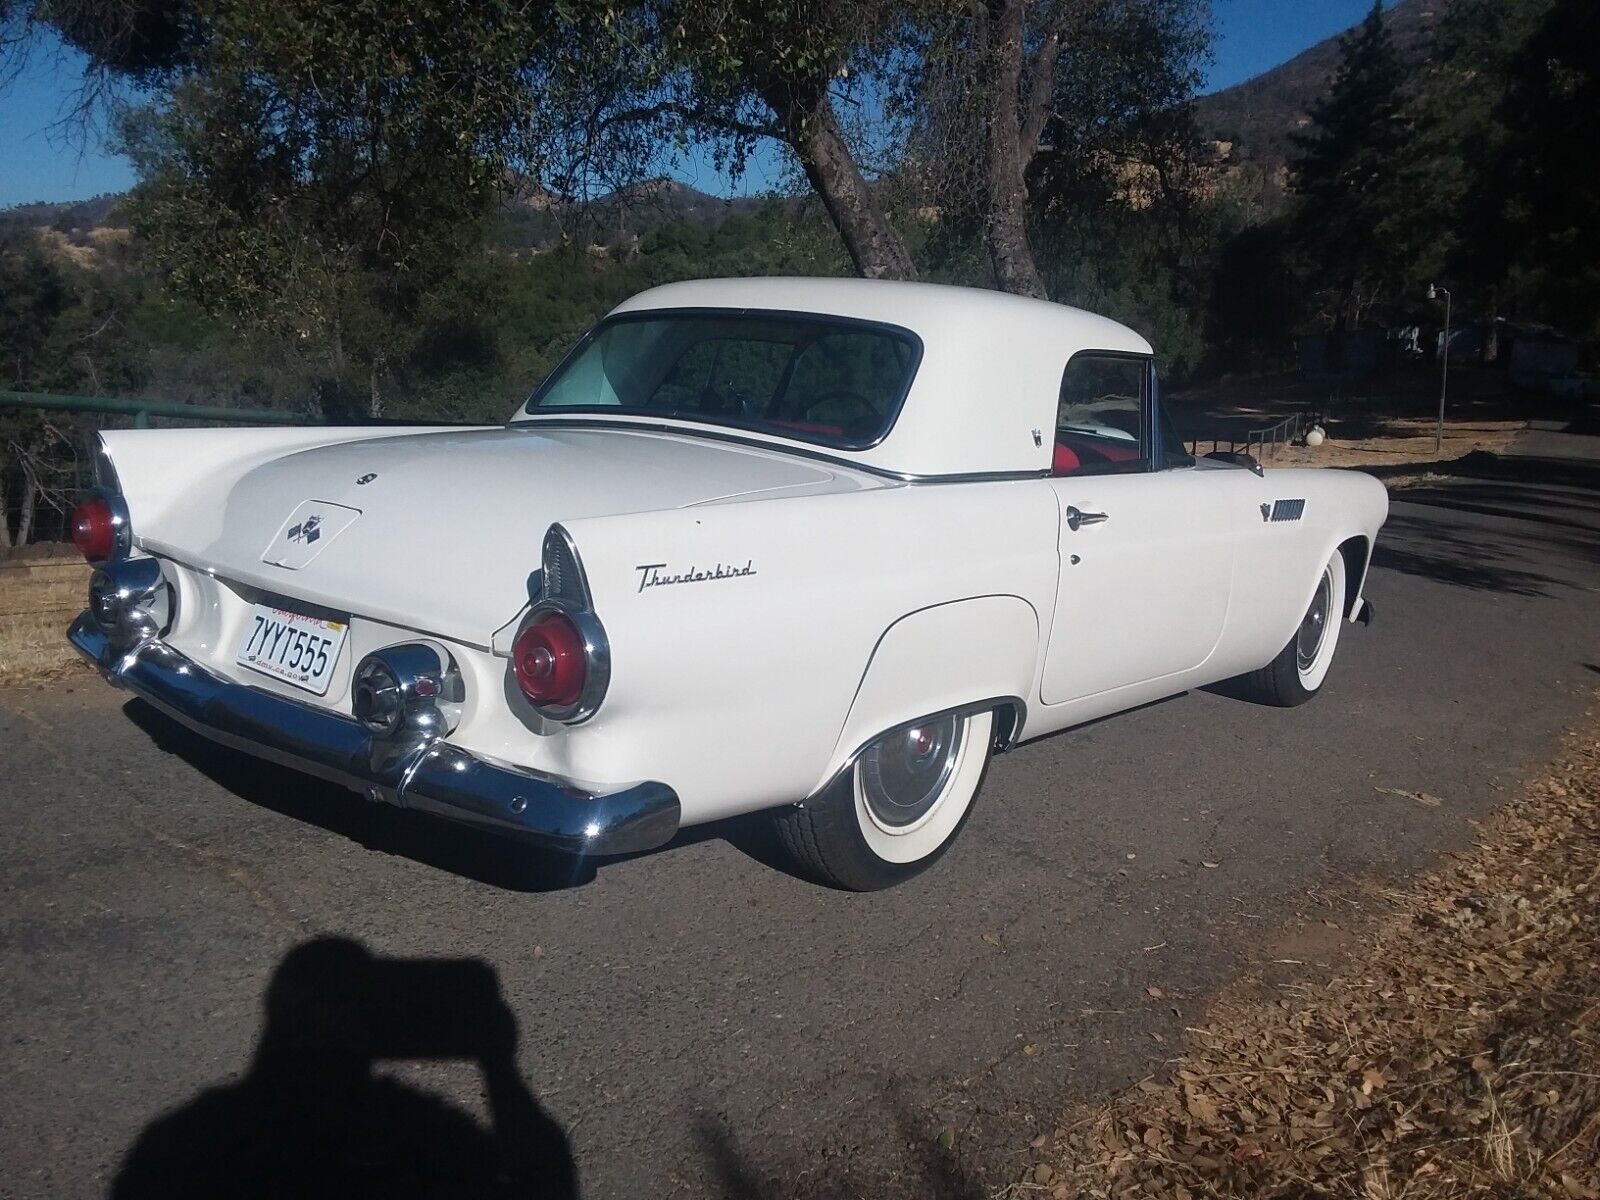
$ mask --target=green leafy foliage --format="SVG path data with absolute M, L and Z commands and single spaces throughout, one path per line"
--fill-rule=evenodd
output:
M 500 420 L 598 315 L 653 283 L 717 275 L 846 273 L 900 246 L 910 274 L 983 287 L 995 278 L 985 250 L 984 117 L 972 104 L 986 59 L 974 49 L 970 7 L 939 0 L 761 4 L 752 0 L 492 0 L 468 7 L 424 0 L 400 10 L 376 0 L 128 0 L 115 6 L 58 0 L 10 7 L 53 27 L 102 69 L 145 86 L 148 103 L 123 121 L 142 182 L 126 205 L 133 245 L 82 267 L 29 235 L 12 236 L 0 254 L 0 341 L 12 386 L 284 407 L 316 414 Z M 1050 28 L 1063 39 L 1027 181 L 1030 239 L 1050 296 L 1125 320 L 1157 344 L 1167 376 L 1284 364 L 1298 331 L 1419 317 L 1427 280 L 1448 282 L 1466 307 L 1535 316 L 1599 337 L 1595 174 L 1586 155 L 1597 95 L 1595 6 L 1582 0 L 1452 0 L 1421 73 L 1396 56 L 1381 5 L 1340 46 L 1337 71 L 1298 144 L 1287 211 L 1268 215 L 1198 151 L 1190 100 L 1207 37 L 1198 0 L 1067 0 L 1030 7 L 1030 54 Z M 721 203 L 656 177 L 687 146 L 734 172 L 758 146 L 783 147 L 822 200 Z
M 1498 6 L 1479 0 L 1463 0 L 1441 29 L 1442 59 L 1423 96 L 1442 127 L 1451 133 L 1463 152 L 1455 160 L 1440 155 L 1440 174 L 1445 180 L 1439 220 L 1453 227 L 1447 264 L 1484 303 L 1534 311 L 1593 341 L 1600 337 L 1600 238 L 1593 215 L 1600 206 L 1600 187 L 1593 161 L 1594 120 L 1600 109 L 1600 10 L 1582 0 L 1533 0 L 1521 5 Z
M 1311 132 L 1292 139 L 1300 154 L 1292 163 L 1293 182 L 1299 201 L 1292 228 L 1293 238 L 1323 284 L 1333 325 L 1342 329 L 1358 320 L 1358 290 L 1375 286 L 1403 269 L 1398 262 L 1406 254 L 1408 121 L 1403 90 L 1406 75 L 1386 29 L 1381 0 L 1375 0 L 1367 18 L 1341 42 L 1341 58 L 1328 95 L 1311 109 Z
M 471 252 L 421 298 L 388 339 L 405 350 L 387 366 L 387 416 L 494 422 L 504 419 L 592 323 L 621 300 L 656 284 L 709 275 L 844 274 L 849 265 L 822 214 L 773 201 L 717 222 L 671 218 L 627 231 L 610 247 L 577 238 L 557 239 L 517 254 Z M 35 230 L 18 228 L 0 240 L 0 344 L 8 347 L 1 386 L 24 390 L 133 396 L 150 395 L 181 402 L 272 407 L 314 412 L 326 385 L 326 362 L 298 338 L 281 338 L 271 329 L 239 326 L 227 312 L 217 314 L 168 288 L 142 256 L 81 268 L 44 249 Z
M 267 5 L 245 0 L 204 0 L 196 4 L 185 62 L 160 105 L 133 114 L 125 123 L 126 142 L 143 180 L 129 207 L 130 222 L 175 292 L 279 342 L 298 344 L 302 358 L 320 363 L 319 403 L 327 413 L 381 412 L 393 367 L 416 348 L 409 335 L 461 265 L 476 255 L 485 219 L 532 134 L 526 71 L 542 33 L 536 8 L 499 0 L 478 4 L 416 3 L 399 10 L 375 0 L 293 0 Z

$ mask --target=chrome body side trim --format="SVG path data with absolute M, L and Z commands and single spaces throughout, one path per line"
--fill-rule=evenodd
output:
M 939 474 L 921 474 L 897 471 L 849 459 L 841 453 L 828 453 L 805 444 L 746 437 L 682 417 L 676 425 L 664 419 L 593 416 L 558 416 L 553 415 L 534 415 L 508 422 L 506 428 L 513 430 L 531 430 L 543 427 L 568 428 L 603 428 L 675 435 L 717 441 L 765 451 L 778 455 L 799 457 L 841 467 L 873 477 L 906 484 L 935 484 L 1012 481 L 1051 477 L 1051 469 L 986 471 Z
M 590 793 L 555 777 L 484 760 L 441 739 L 416 742 L 397 755 L 394 744 L 374 735 L 356 721 L 221 677 L 155 637 L 147 637 L 126 649 L 117 647 L 86 610 L 68 631 L 71 642 L 104 676 L 195 731 L 222 744 L 351 787 L 366 796 L 571 853 L 620 854 L 653 849 L 672 839 L 680 824 L 680 805 L 674 790 L 660 782 L 641 782 L 610 793 Z

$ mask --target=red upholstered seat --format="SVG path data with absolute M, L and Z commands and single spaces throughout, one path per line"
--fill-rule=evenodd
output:
M 1137 463 L 1141 455 L 1135 443 L 1124 444 L 1108 438 L 1080 438 L 1064 432 L 1058 434 L 1053 453 L 1052 474 L 1057 476 L 1068 475 L 1087 470 L 1100 475 L 1118 469 L 1107 464 Z
M 1081 467 L 1081 460 L 1076 452 L 1070 447 L 1057 441 L 1053 449 L 1052 475 L 1064 475 L 1073 473 Z

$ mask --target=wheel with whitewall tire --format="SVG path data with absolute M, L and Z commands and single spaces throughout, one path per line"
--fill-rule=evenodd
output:
M 1320 572 L 1310 603 L 1293 636 L 1271 663 L 1234 681 L 1236 693 L 1245 699 L 1270 706 L 1293 707 L 1312 699 L 1321 688 L 1333 658 L 1342 626 L 1346 599 L 1346 572 L 1343 554 L 1336 550 Z
M 894 729 L 867 746 L 845 772 L 818 796 L 775 813 L 778 834 L 791 858 L 804 873 L 826 884 L 855 892 L 878 890 L 906 880 L 936 862 L 964 826 L 986 771 L 992 748 L 993 711 L 943 715 Z

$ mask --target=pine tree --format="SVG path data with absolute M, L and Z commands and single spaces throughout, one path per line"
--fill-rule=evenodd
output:
M 1408 137 L 1404 96 L 1405 70 L 1394 49 L 1385 23 L 1381 0 L 1376 0 L 1362 24 L 1341 39 L 1341 58 L 1330 92 L 1311 109 L 1311 132 L 1292 136 L 1299 155 L 1291 162 L 1292 184 L 1300 199 L 1291 236 L 1323 287 L 1332 290 L 1334 328 L 1343 330 L 1352 320 L 1359 286 L 1392 271 L 1401 248 L 1396 243 L 1406 204 L 1403 163 Z

